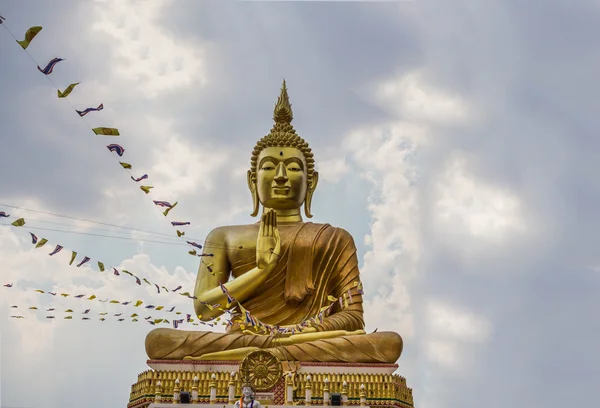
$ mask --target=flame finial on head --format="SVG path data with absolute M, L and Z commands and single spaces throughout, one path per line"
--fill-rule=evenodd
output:
M 290 103 L 285 80 L 284 78 L 282 85 L 281 91 L 278 100 L 274 109 L 274 114 L 273 118 L 275 123 L 288 124 L 292 122 L 293 118 L 293 114 L 291 105 Z

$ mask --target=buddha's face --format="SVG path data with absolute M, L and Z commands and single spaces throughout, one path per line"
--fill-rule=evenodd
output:
M 303 154 L 299 149 L 291 147 L 269 147 L 262 150 L 258 156 L 256 180 L 256 186 L 260 202 L 267 208 L 278 209 L 290 209 L 299 208 L 305 200 L 307 191 L 307 167 L 305 158 Z

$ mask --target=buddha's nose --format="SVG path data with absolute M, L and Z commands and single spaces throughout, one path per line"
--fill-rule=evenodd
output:
M 286 182 L 288 179 L 286 169 L 282 162 L 277 165 L 276 172 L 274 179 L 277 182 Z

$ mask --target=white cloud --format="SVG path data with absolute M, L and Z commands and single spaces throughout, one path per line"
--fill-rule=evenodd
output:
M 380 105 L 396 109 L 398 116 L 412 120 L 394 121 L 384 125 L 358 130 L 349 136 L 349 147 L 362 175 L 373 184 L 369 207 L 373 222 L 365 241 L 370 248 L 364 257 L 363 277 L 368 295 L 365 305 L 367 323 L 372 326 L 398 331 L 408 344 L 417 342 L 421 344 L 427 358 L 434 363 L 457 371 L 465 358 L 464 344 L 485 342 L 491 330 L 488 321 L 468 311 L 432 302 L 421 312 L 421 301 L 411 298 L 419 295 L 416 284 L 423 276 L 421 261 L 424 250 L 422 232 L 428 208 L 422 200 L 424 185 L 420 184 L 416 161 L 419 149 L 430 147 L 438 123 L 466 121 L 471 115 L 467 103 L 436 89 L 425 82 L 423 75 L 414 73 L 385 82 L 374 98 Z M 515 200 L 504 196 L 490 188 L 469 184 L 465 175 L 452 166 L 453 171 L 444 173 L 439 185 L 444 186 L 440 195 L 441 220 L 450 210 L 473 216 L 465 220 L 467 227 L 479 234 L 491 223 L 499 229 L 515 216 Z M 484 195 L 477 204 L 483 210 L 491 205 L 493 214 L 504 216 L 505 221 L 493 221 L 491 215 L 471 214 L 469 203 L 461 194 L 473 196 L 476 192 Z M 412 369 L 404 365 L 403 373 L 409 375 Z M 459 186 L 468 192 L 456 194 Z
M 445 169 L 437 184 L 437 191 L 436 214 L 439 228 L 456 232 L 461 230 L 466 232 L 473 237 L 494 240 L 500 240 L 512 234 L 525 231 L 526 223 L 520 213 L 520 202 L 517 196 L 509 191 L 494 187 L 477 178 L 468 172 L 466 159 L 458 154 L 450 158 Z
M 186 87 L 202 85 L 206 81 L 201 50 L 198 45 L 180 37 L 176 37 L 160 25 L 164 11 L 172 4 L 173 0 L 142 1 L 138 0 L 111 0 L 101 2 L 93 8 L 97 16 L 91 29 L 113 36 L 114 51 L 111 66 L 117 76 L 128 81 L 132 81 L 146 97 L 155 98 L 166 92 L 176 91 Z
M 349 138 L 349 148 L 360 170 L 361 175 L 373 184 L 369 207 L 373 222 L 370 233 L 365 238 L 365 242 L 370 248 L 364 256 L 364 263 L 362 274 L 367 292 L 373 293 L 377 287 L 376 296 L 366 302 L 367 323 L 392 330 L 399 330 L 403 336 L 411 336 L 415 333 L 412 320 L 411 302 L 407 286 L 416 274 L 422 250 L 419 222 L 420 215 L 417 191 L 413 185 L 416 175 L 415 165 L 413 160 L 416 147 L 415 140 L 423 133 L 419 127 L 403 123 L 394 123 L 389 126 L 375 127 L 355 131 Z M 382 310 L 388 311 L 383 318 L 381 314 Z
M 428 303 L 426 311 L 428 320 L 427 322 L 428 328 L 432 334 L 439 338 L 456 340 L 467 343 L 477 343 L 487 341 L 491 333 L 490 323 L 486 319 L 471 312 L 461 310 L 451 305 L 443 303 L 438 300 L 433 300 Z
M 228 149 L 206 144 L 197 147 L 191 146 L 180 136 L 174 133 L 168 122 L 149 119 L 151 124 L 150 128 L 156 134 L 170 135 L 168 141 L 153 149 L 153 165 L 152 172 L 161 188 L 161 192 L 168 197 L 180 197 L 201 190 L 209 194 L 216 188 L 214 181 L 221 171 L 231 175 L 235 169 L 227 166 L 230 153 Z
M 340 179 L 350 171 L 350 168 L 348 164 L 347 159 L 344 155 L 340 155 L 340 150 L 333 151 L 323 151 L 321 155 L 328 158 L 318 163 L 317 171 L 319 172 L 319 178 L 320 182 L 332 183 L 334 184 L 340 181 Z
M 409 121 L 414 122 L 433 124 L 446 123 L 458 123 L 473 119 L 473 109 L 466 101 L 455 95 L 451 95 L 427 83 L 424 79 L 424 73 L 418 71 L 405 74 L 401 74 L 382 83 L 377 86 L 374 99 L 377 104 L 387 110 Z
M 164 311 L 159 312 L 139 307 L 99 302 L 105 299 L 125 301 L 143 300 L 146 304 L 163 305 L 167 308 L 174 306 L 183 313 L 193 313 L 192 301 L 186 297 L 171 293 L 157 293 L 156 288 L 145 283 L 138 287 L 128 275 L 114 276 L 110 270 L 103 273 L 98 271 L 95 260 L 81 267 L 69 266 L 70 252 L 66 249 L 52 257 L 47 256 L 56 243 L 50 242 L 37 250 L 31 245 L 26 226 L 18 229 L 0 226 L 0 257 L 3 263 L 2 284 L 13 283 L 13 288 L 0 287 L 0 308 L 5 315 L 0 318 L 0 331 L 3 335 L 4 358 L 2 370 L 12 378 L 11 387 L 4 389 L 3 403 L 15 405 L 31 384 L 35 384 L 40 392 L 28 402 L 32 406 L 42 406 L 46 397 L 59 398 L 55 391 L 69 387 L 72 398 L 84 398 L 86 393 L 96 389 L 89 384 L 102 383 L 105 388 L 116 389 L 134 380 L 136 369 L 113 375 L 113 368 L 128 362 L 142 371 L 144 358 L 144 336 L 152 327 L 143 320 L 147 316 L 172 319 L 178 315 Z M 153 264 L 149 255 L 141 254 L 123 261 L 117 268 L 128 270 L 170 289 L 182 284 L 184 291 L 193 291 L 195 275 L 177 267 L 173 272 Z M 68 383 L 47 381 L 48 371 L 60 363 L 62 367 L 81 364 L 82 359 L 95 368 L 81 376 L 69 376 Z M 74 294 L 97 295 L 96 300 L 74 299 Z M 58 292 L 57 296 L 35 293 L 36 289 Z M 81 321 L 84 309 L 90 309 L 90 321 Z M 73 320 L 64 320 L 68 308 L 73 309 Z M 139 322 L 130 322 L 132 313 L 140 314 Z M 108 313 L 104 322 L 99 321 L 99 313 Z M 9 315 L 22 315 L 26 319 L 11 319 Z M 118 312 L 127 320 L 116 322 Z M 101 360 L 90 357 L 97 352 L 102 356 Z M 59 293 L 68 293 L 73 296 L 62 298 Z M 36 306 L 39 310 L 29 310 L 29 306 Z M 47 320 L 48 315 L 57 317 Z M 125 393 L 121 398 L 127 400 Z
M 436 300 L 430 300 L 426 307 L 425 316 L 425 327 L 426 333 L 424 337 L 425 343 L 424 349 L 428 360 L 445 368 L 455 371 L 466 371 L 473 362 L 474 345 L 478 345 L 488 341 L 492 332 L 491 323 L 485 318 L 470 311 L 463 310 L 447 303 Z

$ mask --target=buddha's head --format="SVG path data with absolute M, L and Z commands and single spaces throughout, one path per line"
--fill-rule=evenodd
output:
M 287 92 L 285 80 L 274 111 L 274 119 L 275 123 L 269 134 L 260 139 L 253 150 L 251 161 L 251 167 L 248 173 L 248 184 L 253 200 L 253 209 L 252 216 L 256 216 L 259 211 L 259 203 L 268 209 L 281 210 L 297 210 L 304 204 L 306 217 L 311 218 L 311 207 L 312 197 L 318 183 L 318 173 L 314 170 L 315 162 L 310 148 L 305 140 L 298 136 L 291 124 L 293 115 Z

